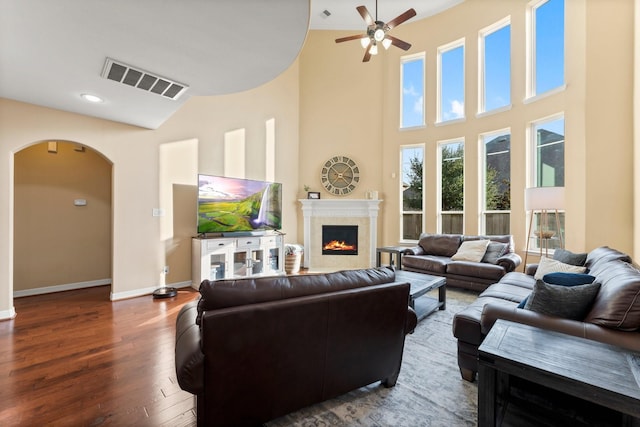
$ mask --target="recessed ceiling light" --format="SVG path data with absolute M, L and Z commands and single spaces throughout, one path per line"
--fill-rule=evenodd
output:
M 89 94 L 81 94 L 81 97 L 85 100 L 89 102 L 95 103 L 99 103 L 103 102 L 103 99 L 95 95 Z

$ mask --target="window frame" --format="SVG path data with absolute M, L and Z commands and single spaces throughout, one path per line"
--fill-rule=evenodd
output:
M 507 210 L 488 210 L 486 204 L 486 165 L 487 161 L 486 144 L 486 140 L 508 134 L 511 142 L 511 128 L 508 127 L 488 132 L 480 133 L 478 136 L 479 152 L 480 154 L 479 159 L 480 183 L 480 188 L 478 192 L 480 199 L 478 205 L 480 209 L 479 215 L 480 233 L 483 234 L 487 234 L 487 226 L 486 215 L 493 213 L 507 213 L 511 219 L 511 209 Z M 509 155 L 511 158 L 511 143 L 509 143 Z M 511 171 L 509 174 L 509 178 L 511 181 Z M 507 233 L 502 234 L 511 234 L 510 231 Z
M 399 129 L 403 131 L 408 130 L 426 128 L 426 53 L 425 51 L 414 54 L 401 56 L 400 61 L 400 88 L 399 92 L 400 96 L 399 109 Z M 403 126 L 404 116 L 404 68 L 403 68 L 406 63 L 417 61 L 422 60 L 422 111 L 421 124 L 412 126 Z
M 563 84 L 538 94 L 537 86 L 537 75 L 536 71 L 537 67 L 537 48 L 536 44 L 537 10 L 551 0 L 533 0 L 527 5 L 526 12 L 526 60 L 527 64 L 526 75 L 526 94 L 525 103 L 531 102 L 536 100 L 566 90 L 566 4 L 565 0 L 560 0 L 564 2 L 565 18 L 563 22 L 563 32 L 564 36 L 563 45 L 563 77 L 562 75 Z
M 403 153 L 403 149 L 414 149 L 418 148 L 422 150 L 422 206 L 420 212 L 421 217 L 420 221 L 422 233 L 425 229 L 425 161 L 426 147 L 424 143 L 418 143 L 416 144 L 406 144 L 400 145 L 399 168 L 400 172 L 398 188 L 399 188 L 399 209 L 400 213 L 399 224 L 400 229 L 399 242 L 406 243 L 414 243 L 418 242 L 419 238 L 415 239 L 406 239 L 404 236 L 404 214 L 417 214 L 418 211 L 405 211 L 404 207 L 403 190 L 403 183 L 404 167 L 403 162 L 404 158 Z
M 436 96 L 437 100 L 436 117 L 436 124 L 438 125 L 462 122 L 466 120 L 466 89 L 465 85 L 466 61 L 465 37 L 463 37 L 454 41 L 438 47 L 437 50 L 437 80 L 436 84 L 437 90 Z M 442 92 L 442 56 L 448 52 L 456 49 L 460 47 L 462 48 L 462 78 L 463 116 L 451 119 L 444 119 Z
M 436 197 L 437 207 L 437 233 L 443 233 L 443 214 L 462 214 L 462 228 L 461 233 L 464 233 L 465 229 L 465 208 L 464 204 L 466 185 L 464 185 L 465 181 L 465 176 L 464 176 L 466 168 L 464 163 L 465 159 L 465 137 L 459 137 L 450 139 L 438 141 L 437 144 L 437 181 L 436 185 L 437 189 Z M 443 162 L 442 151 L 445 145 L 462 144 L 463 148 L 463 206 L 461 211 L 444 211 L 442 205 L 442 166 Z
M 564 147 L 563 151 L 565 154 L 565 166 L 566 164 L 566 113 L 563 111 L 528 122 L 527 130 L 528 159 L 527 162 L 527 188 L 536 187 L 545 187 L 545 185 L 538 185 L 538 159 L 537 130 L 541 125 L 561 119 L 564 121 L 563 140 Z M 536 238 L 531 235 L 532 230 L 527 227 L 527 239 L 529 239 L 529 253 L 534 254 L 543 252 Z M 525 211 L 526 215 L 525 219 L 527 224 L 532 224 L 532 228 L 538 228 L 541 217 L 540 212 Z M 565 210 L 558 210 L 559 219 L 561 226 L 561 232 L 564 240 L 566 243 Z M 554 254 L 554 247 L 545 248 L 545 254 L 549 253 Z M 566 177 L 563 171 L 563 182 Z M 530 217 L 534 215 L 533 221 Z M 558 141 L 553 143 L 560 143 Z
M 511 16 L 509 15 L 504 18 L 478 31 L 478 100 L 477 117 L 508 110 L 512 108 L 511 80 L 511 27 L 509 32 L 510 36 L 509 41 L 509 52 L 510 56 L 509 67 L 509 102 L 505 105 L 489 110 L 486 109 L 486 49 L 485 42 L 486 38 L 494 33 L 511 26 Z

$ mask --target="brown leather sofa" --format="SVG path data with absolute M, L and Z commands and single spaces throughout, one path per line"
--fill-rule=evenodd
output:
M 497 319 L 504 319 L 619 346 L 640 352 L 640 272 L 631 264 L 631 258 L 626 254 L 605 246 L 593 250 L 588 254 L 585 266 L 601 285 L 590 312 L 583 321 L 566 319 L 543 314 L 517 307 L 521 301 L 531 293 L 535 282 L 534 276 L 537 264 L 527 266 L 527 273 L 513 272 L 507 274 L 497 283 L 488 287 L 474 302 L 454 316 L 452 328 L 454 336 L 458 339 L 458 363 L 462 377 L 469 381 L 474 381 L 478 367 L 478 348 Z
M 476 236 L 455 234 L 437 234 L 421 233 L 418 245 L 405 250 L 402 257 L 402 269 L 427 274 L 447 277 L 447 287 L 457 287 L 480 291 L 497 282 L 507 273 L 515 270 L 521 264 L 521 257 L 515 253 L 513 235 Z M 486 254 L 481 262 L 457 261 L 451 259 L 464 241 L 487 240 L 491 242 Z
M 330 273 L 211 281 L 206 280 L 201 283 L 199 300 L 186 304 L 177 316 L 175 362 L 178 381 L 181 388 L 196 395 L 198 426 L 254 426 L 318 402 L 326 400 L 380 380 L 387 387 L 394 386 L 400 371 L 405 335 L 413 331 L 417 322 L 415 313 L 408 305 L 410 284 L 395 281 L 394 271 L 388 267 Z

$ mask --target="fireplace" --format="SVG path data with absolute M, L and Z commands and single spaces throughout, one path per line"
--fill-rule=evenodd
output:
M 322 225 L 322 255 L 358 255 L 358 225 Z

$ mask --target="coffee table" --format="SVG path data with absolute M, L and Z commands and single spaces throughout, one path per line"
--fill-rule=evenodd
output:
M 479 348 L 478 391 L 478 427 L 500 425 L 506 414 L 510 399 L 510 382 L 524 380 L 584 401 L 599 405 L 621 414 L 622 426 L 640 426 L 640 354 L 611 345 L 583 338 L 498 319 Z
M 437 310 L 445 310 L 446 306 L 446 279 L 443 277 L 430 275 L 398 269 L 395 273 L 396 281 L 407 282 L 411 285 L 410 292 L 410 305 L 415 311 L 419 321 L 423 319 L 430 314 Z M 438 289 L 438 299 L 436 299 L 425 295 L 434 289 Z

